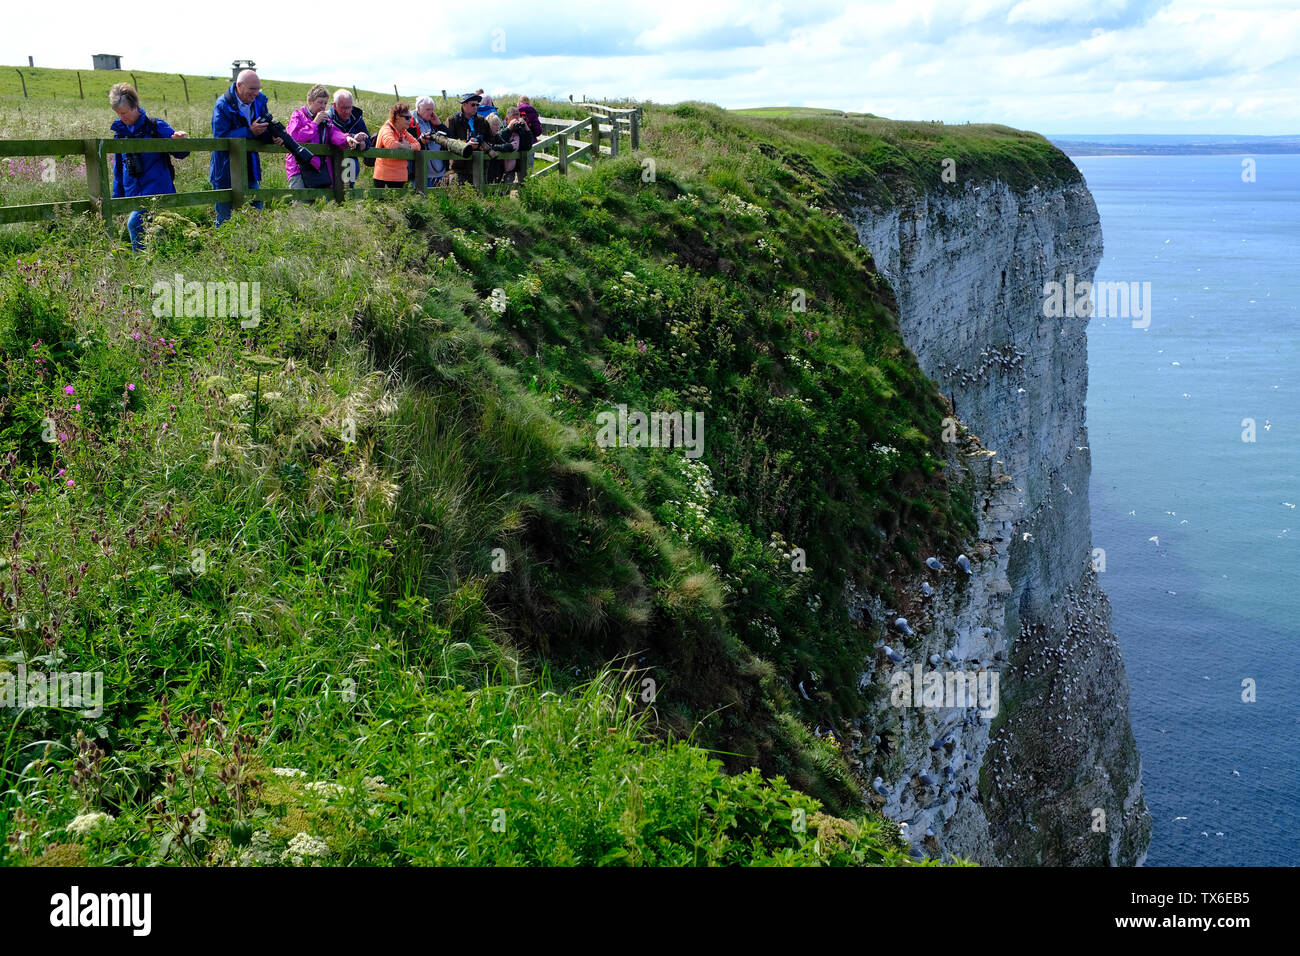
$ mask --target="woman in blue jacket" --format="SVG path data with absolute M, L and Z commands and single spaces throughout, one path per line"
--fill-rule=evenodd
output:
M 115 154 L 113 198 L 122 198 L 176 193 L 171 158 L 186 158 L 189 152 Z M 175 131 L 164 121 L 150 118 L 140 105 L 138 94 L 130 84 L 120 83 L 111 87 L 108 102 L 119 118 L 111 125 L 116 138 L 146 138 L 185 139 L 185 131 Z M 128 230 L 133 250 L 139 251 L 143 248 L 142 237 L 144 221 L 144 210 L 136 209 L 128 215 Z

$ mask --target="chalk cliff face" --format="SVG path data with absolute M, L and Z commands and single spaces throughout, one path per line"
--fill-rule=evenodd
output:
M 1045 282 L 1091 281 L 1103 247 L 1098 211 L 1084 183 L 1018 191 L 1000 182 L 953 184 L 880 209 L 863 199 L 849 211 L 850 220 L 895 292 L 902 335 L 924 370 L 952 400 L 956 417 L 968 432 L 954 447 L 958 471 L 973 483 L 979 532 L 967 549 L 973 571 L 968 577 L 944 554 L 945 571 L 927 574 L 934 596 L 921 594 L 921 580 L 906 583 L 894 608 L 871 596 L 856 596 L 851 606 L 906 663 L 896 664 L 881 653 L 862 676 L 878 689 L 879 707 L 861 723 L 884 732 L 853 740 L 863 773 L 882 776 L 881 786 L 867 794 L 905 827 L 913 844 L 930 855 L 957 854 L 991 864 L 1132 865 L 1144 858 L 1151 822 L 1141 794 L 1140 761 L 1128 719 L 1128 682 L 1110 625 L 1110 607 L 1096 580 L 1104 558 L 1092 552 L 1088 492 L 1090 460 L 1085 419 L 1087 317 L 1047 318 L 1042 314 Z M 925 671 L 996 671 L 999 691 L 997 716 L 981 718 L 979 710 L 902 706 L 890 701 L 889 675 L 919 666 Z M 907 638 L 891 622 L 905 613 L 915 635 Z

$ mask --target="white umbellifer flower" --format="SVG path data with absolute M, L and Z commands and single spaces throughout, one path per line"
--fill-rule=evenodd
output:
M 278 768 L 272 768 L 273 773 L 279 776 L 290 777 L 306 776 L 306 772 L 295 768 Z
M 338 796 L 346 792 L 346 788 L 338 784 L 332 782 L 318 781 L 313 781 L 305 784 L 306 789 L 321 793 L 327 797 L 331 797 Z
M 110 822 L 115 818 L 111 815 L 103 812 L 91 812 L 79 815 L 68 824 L 67 830 L 73 834 L 83 835 L 93 830 L 103 823 Z
M 387 785 L 382 776 L 375 776 L 373 777 L 365 777 L 363 780 L 364 787 L 368 790 L 379 790 L 386 789 Z
M 315 861 L 328 856 L 330 852 L 327 842 L 322 838 L 313 836 L 304 832 L 300 832 L 293 837 L 288 846 L 281 855 L 281 860 L 296 865 L 302 865 L 308 861 L 315 865 Z

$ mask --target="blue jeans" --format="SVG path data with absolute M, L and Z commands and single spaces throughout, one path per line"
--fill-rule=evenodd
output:
M 216 225 L 220 225 L 230 218 L 232 210 L 232 203 L 227 203 L 220 202 L 215 203 L 216 213 Z M 247 188 L 253 190 L 257 190 L 259 186 L 258 182 L 252 181 L 247 184 Z M 252 202 L 253 207 L 260 210 L 262 207 L 262 202 Z M 229 188 L 228 184 L 227 186 L 223 187 L 214 186 L 214 188 Z
M 143 250 L 144 210 L 134 210 L 128 215 L 127 226 L 131 244 L 133 251 L 138 252 Z

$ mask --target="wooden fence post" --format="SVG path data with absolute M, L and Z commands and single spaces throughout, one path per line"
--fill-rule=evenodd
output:
M 346 159 L 342 156 L 342 152 L 339 148 L 333 147 L 333 169 L 334 173 L 332 185 L 333 199 L 336 203 L 344 203 L 346 196 L 346 186 L 343 180 L 343 173 L 344 163 L 350 163 L 350 159 Z M 360 166 L 360 159 L 357 164 Z
M 413 166 L 413 171 L 412 178 L 414 187 L 417 192 L 422 193 L 426 191 L 428 160 L 422 156 L 422 151 L 418 151 Z
M 22 83 L 23 94 L 24 98 L 28 98 L 28 94 L 25 82 L 25 78 L 21 70 L 15 68 L 15 72 L 17 72 L 20 77 L 20 80 Z
M 632 149 L 638 149 L 640 145 L 640 109 L 638 108 L 630 114 L 630 140 Z
M 183 74 L 178 74 L 183 84 L 186 101 L 188 104 L 190 101 L 190 97 L 188 91 L 188 86 L 186 78 Z
M 609 118 L 611 129 L 610 139 L 611 153 L 611 158 L 616 158 L 619 156 L 620 140 L 620 119 L 611 111 Z
M 140 92 L 140 88 L 134 72 L 129 73 L 132 77 L 133 82 L 133 86 L 137 92 Z
M 600 147 L 601 133 L 599 127 L 599 120 L 597 115 L 593 114 L 589 121 L 591 132 L 591 142 L 593 145 L 591 152 L 590 164 L 594 166 L 601 156 Z
M 557 154 L 557 164 L 561 175 L 567 176 L 568 164 L 568 137 L 567 133 L 561 133 L 559 136 Z
M 98 139 L 83 139 L 83 154 L 85 158 L 86 178 L 90 201 L 96 203 L 107 228 L 110 221 L 108 204 L 105 200 L 106 194 L 111 195 L 111 185 L 105 188 L 108 181 L 106 173 L 106 156 L 100 148 Z
M 248 159 L 247 144 L 245 138 L 234 138 L 229 141 L 231 148 L 229 152 L 231 189 L 232 193 L 231 202 L 232 211 L 242 206 L 247 188 L 247 165 Z
M 77 71 L 77 75 L 80 97 L 83 101 L 85 98 L 84 93 L 84 89 L 80 72 L 81 71 Z
M 476 150 L 473 155 L 472 178 L 475 189 L 481 192 L 484 185 L 484 152 Z

